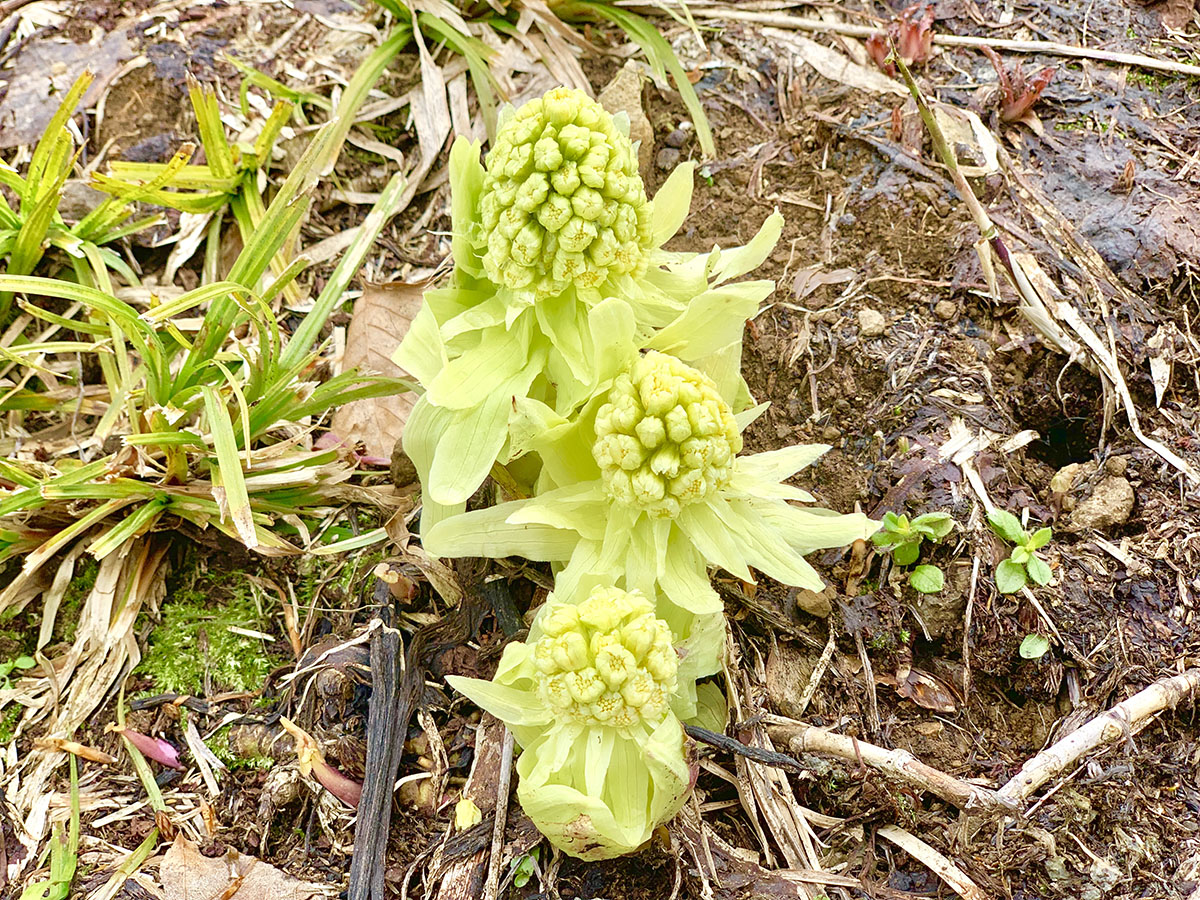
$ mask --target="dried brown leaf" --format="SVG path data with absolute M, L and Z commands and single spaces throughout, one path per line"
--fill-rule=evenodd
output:
M 356 303 L 347 335 L 343 369 L 357 368 L 360 373 L 402 377 L 406 374 L 390 358 L 419 310 L 426 285 L 394 282 L 385 284 L 367 283 L 361 296 Z M 370 456 L 390 458 L 416 399 L 415 395 L 407 393 L 355 401 L 339 408 L 332 417 L 331 430 L 351 448 L 361 441 Z
M 321 886 L 300 881 L 257 859 L 230 849 L 220 856 L 210 858 L 201 854 L 198 845 L 179 834 L 165 855 L 160 867 L 160 876 L 166 900 L 205 900 L 225 896 L 236 896 L 237 900 L 310 900 L 323 894 Z

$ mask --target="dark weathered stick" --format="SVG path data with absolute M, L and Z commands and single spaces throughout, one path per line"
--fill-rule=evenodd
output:
M 387 900 L 385 885 L 385 859 L 393 790 L 402 757 L 404 740 L 413 714 L 421 698 L 425 671 L 436 655 L 472 638 L 486 609 L 477 590 L 465 593 L 455 581 L 452 587 L 460 599 L 459 607 L 446 614 L 441 620 L 417 629 L 403 655 L 399 632 L 381 621 L 371 641 L 372 694 L 368 709 L 366 778 L 355 831 L 355 849 L 352 859 L 348 900 Z M 378 579 L 374 598 L 390 619 L 390 585 Z
M 399 631 L 389 626 L 391 597 L 386 582 L 378 579 L 374 598 L 384 604 L 381 618 L 372 623 L 374 630 L 370 644 L 372 690 L 368 710 L 366 773 L 357 816 L 348 895 L 349 900 L 385 900 L 384 857 L 390 823 L 393 788 L 399 767 L 407 721 L 399 723 L 401 697 L 399 688 L 404 669 Z
M 798 761 L 788 755 L 751 746 L 726 735 L 717 733 L 699 726 L 685 725 L 684 729 L 688 736 L 695 740 L 749 759 L 762 764 L 795 772 L 803 772 L 804 768 Z

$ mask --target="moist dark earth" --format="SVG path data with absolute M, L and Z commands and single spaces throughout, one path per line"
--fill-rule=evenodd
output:
M 1007 284 L 993 301 L 974 246 L 980 232 L 932 155 L 910 103 L 824 78 L 755 26 L 735 22 L 706 37 L 706 54 L 673 21 L 657 18 L 693 69 L 719 152 L 700 169 L 689 219 L 670 249 L 701 251 L 745 242 L 776 207 L 787 219 L 782 239 L 757 276 L 776 280 L 776 292 L 746 330 L 743 371 L 756 397 L 772 404 L 746 435 L 748 452 L 818 441 L 832 448 L 799 482 L 836 511 L 952 512 L 960 528 L 922 560 L 944 568 L 946 590 L 918 596 L 882 555 L 814 554 L 829 587 L 821 596 L 717 577 L 733 630 L 735 684 L 748 715 L 795 716 L 889 748 L 902 748 L 945 773 L 998 786 L 1048 743 L 1151 682 L 1197 664 L 1196 597 L 1200 589 L 1200 494 L 1136 436 L 1122 411 L 1107 416 L 1103 383 L 1083 365 L 1040 343 Z M 1058 68 L 1029 125 L 999 122 L 990 63 L 974 49 L 945 47 L 916 73 L 927 94 L 978 114 L 1000 141 L 1012 168 L 970 180 L 1007 242 L 1027 253 L 1112 341 L 1145 430 L 1193 462 L 1200 450 L 1200 345 L 1193 336 L 1200 310 L 1200 81 L 1189 77 L 1040 55 L 1001 54 L 1008 65 Z M 819 831 L 823 866 L 861 881 L 841 896 L 912 897 L 950 895 L 930 869 L 873 834 L 891 822 L 933 844 L 992 897 L 1185 898 L 1200 886 L 1200 754 L 1194 708 L 1186 704 L 1091 758 L 1027 816 L 1000 828 L 846 760 L 805 757 L 790 786 L 803 806 L 847 822 Z M 385 872 L 389 891 L 433 892 L 457 792 L 474 765 L 477 712 L 440 685 L 442 674 L 490 675 L 506 637 L 498 616 L 486 614 L 471 634 L 426 656 L 425 715 L 409 724 L 401 777 L 437 766 L 427 726 L 436 725 L 445 755 L 446 794 L 434 797 L 412 780 L 398 792 Z M 151 64 L 116 84 L 89 153 L 115 138 L 127 158 L 163 159 L 194 129 L 180 73 L 236 86 L 238 75 L 212 47 L 230 45 L 270 73 L 278 71 L 214 4 L 207 23 L 170 48 L 140 37 Z M 328 815 L 310 790 L 285 790 L 269 770 L 237 769 L 212 805 L 219 825 L 205 852 L 232 847 L 337 890 L 349 869 L 350 817 Z M 637 856 L 593 865 L 539 855 L 539 871 L 510 897 L 792 896 L 776 881 L 735 876 L 707 885 L 668 828 Z M 1019 5 L 1016 24 L 999 27 L 1001 5 L 951 1 L 934 6 L 938 33 L 1079 42 L 1086 12 L 1089 45 L 1137 53 L 1175 48 L 1156 8 L 1116 3 Z M 270 676 L 259 697 L 214 702 L 208 727 L 230 710 L 249 716 L 236 728 L 273 730 L 282 712 L 312 731 L 349 775 L 362 776 L 370 679 L 360 662 L 321 676 L 314 696 Z M 940 451 L 958 433 L 990 437 L 969 462 L 993 503 L 1055 529 L 1045 553 L 1056 578 L 1029 598 L 997 593 L 991 574 L 1008 550 L 989 532 L 963 467 Z M 384 231 L 373 269 L 400 277 L 437 264 L 448 248 L 448 191 L 435 181 Z M 648 81 L 640 98 L 655 137 L 647 179 L 652 194 L 676 163 L 702 155 L 677 93 Z M 750 861 L 765 863 L 764 842 L 729 781 L 703 767 L 697 786 L 698 809 L 711 830 Z M 369 565 L 343 585 L 325 583 L 313 643 L 359 633 L 378 603 Z M 1061 252 L 1028 192 L 1059 212 L 1111 272 L 1106 311 L 1088 304 L 1079 260 Z M 307 573 L 221 548 L 180 545 L 172 584 L 192 584 L 200 570 L 230 567 L 285 583 Z M 459 573 L 471 587 L 498 573 L 517 616 L 542 599 L 549 573 L 503 564 Z M 417 571 L 397 612 L 405 639 L 446 612 Z M 589 25 L 597 53 L 584 67 L 597 92 L 619 71 L 619 34 Z M 333 180 L 366 191 L 382 187 L 381 157 L 346 152 Z M 328 198 L 304 239 L 318 239 L 353 225 L 364 211 Z M 152 825 L 144 811 L 95 835 L 132 850 Z M 535 841 L 515 802 L 510 808 L 507 859 L 522 856 Z M 395 97 L 412 85 L 419 63 L 408 53 L 394 63 L 384 89 Z M 1161 333 L 1174 370 L 1159 404 L 1150 366 Z M 833 658 L 806 710 L 796 708 L 831 634 Z M 137 711 L 132 726 L 171 733 L 171 706 Z M 400 114 L 375 124 L 406 152 L 414 147 Z M 263 19 L 262 44 L 291 25 L 282 7 Z M 1018 655 L 1024 637 L 1053 637 L 1040 660 Z M 96 27 L 117 27 L 117 4 L 97 4 Z M 116 753 L 116 737 L 94 728 L 87 742 Z M 459 857 L 481 849 L 491 832 L 458 841 Z M 140 248 L 143 269 L 162 264 L 166 251 Z M 711 762 L 734 772 L 730 754 L 705 748 Z M 292 760 L 286 740 L 271 747 L 281 766 Z M 117 778 L 110 789 L 124 796 L 137 787 Z M 729 734 L 746 737 L 748 724 L 733 720 Z

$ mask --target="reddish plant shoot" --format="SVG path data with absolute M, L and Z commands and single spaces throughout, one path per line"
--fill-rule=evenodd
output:
M 931 59 L 934 33 L 933 29 L 934 15 L 932 5 L 917 3 L 907 7 L 889 24 L 886 34 L 876 33 L 867 39 L 866 46 L 868 53 L 880 68 L 892 77 L 896 74 L 895 64 L 889 60 L 892 43 L 907 65 L 922 64 Z
M 1005 67 L 999 56 L 992 48 L 985 46 L 980 48 L 988 58 L 996 72 L 1000 91 L 1000 119 L 1005 122 L 1016 122 L 1025 118 L 1051 81 L 1056 71 L 1055 67 L 1046 67 L 1027 81 L 1021 66 L 1017 64 L 1010 70 Z

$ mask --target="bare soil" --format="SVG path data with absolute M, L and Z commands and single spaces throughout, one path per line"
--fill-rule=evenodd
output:
M 935 597 L 916 595 L 879 555 L 862 562 L 834 552 L 812 560 L 829 580 L 827 616 L 806 613 L 790 589 L 721 580 L 750 708 L 789 717 L 832 632 L 835 656 L 802 718 L 887 747 L 902 748 L 944 772 L 998 786 L 1047 744 L 1156 679 L 1197 664 L 1196 596 L 1200 595 L 1200 493 L 1136 438 L 1122 412 L 1107 418 L 1098 377 L 1039 343 L 1007 288 L 998 305 L 989 297 L 974 245 L 979 233 L 924 144 L 916 167 L 900 148 L 915 119 L 900 97 L 867 94 L 817 74 L 748 25 L 733 23 L 707 41 L 712 66 L 695 71 L 720 152 L 701 169 L 688 223 L 671 248 L 701 251 L 746 241 L 775 207 L 786 215 L 785 235 L 759 274 L 778 283 L 768 307 L 747 325 L 743 369 L 756 397 L 772 406 L 747 434 L 748 451 L 819 441 L 833 448 L 801 481 L 827 507 L 873 514 L 950 510 L 962 527 L 927 559 L 946 570 L 947 589 Z M 1196 79 L 1045 56 L 1004 57 L 1031 70 L 1055 64 L 1056 76 L 1035 110 L 1041 127 L 999 123 L 989 90 L 995 73 L 974 50 L 945 48 L 919 74 L 924 90 L 951 104 L 975 109 L 1001 139 L 1017 173 L 1076 229 L 1138 303 L 1117 293 L 1104 321 L 1148 431 L 1193 462 L 1200 458 L 1200 347 L 1192 336 L 1200 308 L 1200 89 Z M 845 897 L 948 896 L 928 867 L 873 836 L 876 827 L 893 822 L 921 837 L 963 868 L 990 898 L 1186 898 L 1200 886 L 1200 755 L 1194 709 L 1182 707 L 1086 761 L 1025 817 L 1000 828 L 847 761 L 811 757 L 791 785 L 804 807 L 848 822 L 823 832 L 826 866 L 861 880 Z M 230 740 L 259 741 L 279 765 L 230 771 L 212 805 L 217 825 L 205 853 L 231 846 L 311 880 L 342 887 L 349 867 L 350 819 L 331 814 L 311 785 L 278 775 L 293 760 L 287 740 L 272 742 L 281 713 L 302 722 L 349 775 L 363 776 L 370 677 L 361 655 L 287 688 L 273 675 L 258 697 L 209 697 L 204 732 L 231 712 L 244 714 Z M 443 674 L 489 675 L 506 637 L 490 615 L 471 639 L 429 654 L 424 719 L 409 724 L 400 777 L 431 771 L 444 751 L 447 793 L 433 797 L 411 778 L 398 793 L 385 870 L 389 890 L 425 891 L 474 758 L 474 712 L 439 684 Z M 199 3 L 185 42 L 141 44 L 151 62 L 115 83 L 90 153 L 111 141 L 127 159 L 163 159 L 194 130 L 181 71 L 236 89 L 237 76 L 215 50 L 248 44 L 242 25 Z M 936 6 L 938 32 L 1079 42 L 1114 50 L 1196 53 L 1200 40 L 1194 20 L 1184 39 L 1165 34 L 1155 7 L 1076 0 L 1021 6 L 1014 25 L 995 26 L 1001 5 L 948 1 Z M 509 897 L 649 898 L 705 895 L 697 864 L 665 833 L 635 857 L 597 864 L 556 860 L 557 880 L 535 877 Z M 998 595 L 991 574 L 1008 551 L 987 531 L 962 467 L 939 454 L 959 426 L 1000 436 L 972 461 L 992 502 L 1056 529 L 1047 556 L 1056 580 L 1028 597 Z M 369 276 L 435 268 L 446 248 L 449 198 L 442 177 L 387 228 Z M 1080 296 L 1076 261 L 1054 252 L 1016 179 L 993 174 L 972 184 L 1010 243 L 1034 254 L 1067 297 Z M 760 864 L 778 851 L 741 806 L 736 788 L 707 769 L 697 784 L 704 818 L 715 834 Z M 323 580 L 308 656 L 360 632 L 375 610 L 369 567 L 347 587 Z M 652 193 L 678 161 L 700 156 L 677 94 L 648 83 L 642 99 L 655 135 Z M 178 555 L 180 584 L 204 567 L 229 567 L 285 585 L 312 577 L 311 570 L 208 548 Z M 1072 513 L 1111 477 L 1126 480 L 1136 501 L 1121 521 L 1075 530 Z M 153 819 L 145 807 L 121 822 L 88 831 L 105 809 L 84 812 L 84 832 L 129 850 L 148 834 Z M 397 609 L 406 640 L 445 612 L 414 569 L 415 588 Z M 381 158 L 348 151 L 333 181 L 360 191 L 377 190 L 386 178 Z M 305 236 L 317 240 L 355 224 L 363 210 L 330 195 Z M 1174 375 L 1157 409 L 1148 342 L 1161 328 L 1171 335 Z M 497 566 L 510 584 L 518 615 L 539 599 L 544 573 Z M 171 735 L 178 730 L 178 708 L 150 702 L 134 712 L 131 727 Z M 731 876 L 706 887 L 720 898 L 778 893 L 778 883 Z M 140 790 L 133 778 L 92 769 L 91 789 L 131 803 Z M 111 705 L 79 740 L 117 754 Z M 254 39 L 266 45 L 288 29 L 290 11 L 264 16 Z M 413 83 L 418 61 L 408 54 L 393 65 L 389 94 Z M 1051 650 L 1038 660 L 1022 659 L 1017 648 L 1031 632 L 1051 636 Z M 585 64 L 597 90 L 618 70 L 620 60 L 608 54 Z M 511 846 L 529 846 L 528 824 L 510 806 Z M 1051 490 L 1056 471 L 1080 463 L 1076 484 L 1064 493 Z M 89 26 L 115 27 L 114 4 L 98 4 Z M 374 124 L 382 140 L 404 133 L 400 115 Z M 165 780 L 176 796 L 199 797 L 199 781 Z M 590 29 L 602 52 L 617 46 L 616 34 Z M 1008 452 L 1003 441 L 1026 430 L 1037 436 Z M 162 251 L 137 250 L 146 267 L 162 262 Z M 133 678 L 127 692 L 153 692 L 154 684 Z M 702 59 L 680 28 L 675 45 Z M 712 760 L 733 772 L 731 756 L 706 750 Z M 1132 188 L 1118 183 L 1132 161 Z M 863 326 L 881 315 L 881 334 Z

